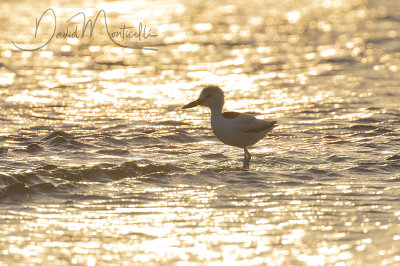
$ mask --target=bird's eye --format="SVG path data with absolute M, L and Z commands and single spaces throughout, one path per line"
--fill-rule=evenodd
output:
M 205 96 L 207 98 L 209 98 L 213 95 L 210 94 Z

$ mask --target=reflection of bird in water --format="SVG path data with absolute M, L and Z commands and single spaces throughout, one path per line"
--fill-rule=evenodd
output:
M 228 145 L 239 147 L 244 149 L 244 153 L 245 155 L 243 165 L 244 169 L 248 169 L 251 156 L 247 149 L 250 146 L 256 143 L 260 140 L 265 137 L 268 132 L 274 128 L 277 121 L 267 121 L 258 119 L 251 115 L 235 112 L 221 112 L 224 104 L 224 92 L 217 86 L 206 86 L 202 91 L 198 99 L 182 107 L 182 109 L 191 108 L 199 105 L 209 107 L 211 111 L 211 122 L 212 130 L 219 140 Z

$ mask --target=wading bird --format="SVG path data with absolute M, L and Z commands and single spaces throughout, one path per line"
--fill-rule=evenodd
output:
M 220 141 L 228 145 L 239 147 L 244 149 L 244 155 L 243 168 L 248 170 L 251 157 L 251 155 L 248 150 L 248 147 L 256 143 L 260 140 L 265 137 L 268 132 L 274 128 L 277 121 L 267 121 L 258 119 L 251 115 L 235 112 L 222 112 L 224 101 L 224 92 L 217 86 L 212 85 L 204 87 L 198 99 L 182 107 L 182 109 L 192 108 L 199 105 L 209 107 L 211 111 L 211 124 L 213 132 Z

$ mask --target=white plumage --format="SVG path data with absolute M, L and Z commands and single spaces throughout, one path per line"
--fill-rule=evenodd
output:
M 224 104 L 224 95 L 222 90 L 217 86 L 206 86 L 202 91 L 198 99 L 182 107 L 182 109 L 191 108 L 199 105 L 209 107 L 211 110 L 211 124 L 213 132 L 220 141 L 228 145 L 244 148 L 245 156 L 243 167 L 248 170 L 251 156 L 247 149 L 250 146 L 256 143 L 260 140 L 265 137 L 268 132 L 274 128 L 276 121 L 267 121 L 258 119 L 251 115 L 234 112 L 221 112 Z

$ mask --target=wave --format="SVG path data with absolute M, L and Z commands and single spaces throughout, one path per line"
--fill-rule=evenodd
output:
M 74 188 L 77 183 L 82 182 L 106 183 L 127 178 L 142 178 L 148 176 L 153 177 L 144 179 L 146 182 L 155 183 L 152 185 L 158 185 L 165 182 L 161 180 L 168 174 L 174 172 L 183 172 L 183 169 L 171 164 L 143 164 L 133 161 L 129 161 L 119 164 L 104 163 L 92 166 L 61 167 L 54 165 L 46 165 L 35 169 L 14 174 L 0 174 L 0 200 L 24 194 L 28 195 L 40 193 L 65 192 Z M 65 186 L 70 183 L 73 187 Z

